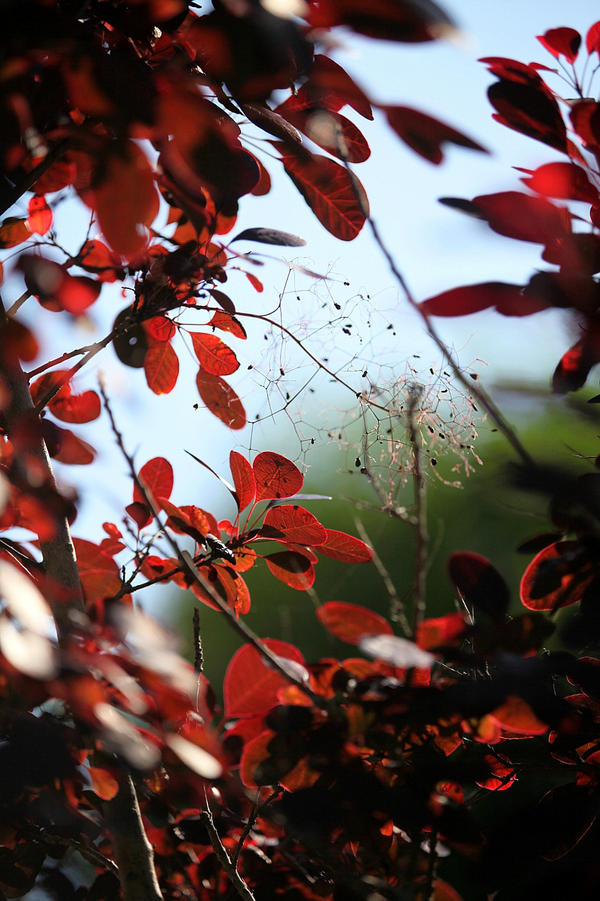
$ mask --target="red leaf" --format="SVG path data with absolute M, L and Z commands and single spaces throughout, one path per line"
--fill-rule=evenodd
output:
M 56 301 L 62 309 L 74 315 L 80 315 L 98 299 L 102 287 L 101 283 L 90 278 L 82 276 L 74 276 L 64 273 L 62 280 L 55 296 Z
M 112 248 L 124 257 L 131 258 L 143 250 L 148 242 L 144 227 L 152 223 L 159 211 L 159 198 L 154 182 L 154 176 L 151 165 L 142 150 L 132 140 L 119 145 L 119 151 L 111 152 L 102 162 L 102 175 L 100 183 L 93 191 L 93 202 L 102 231 Z
M 530 196 L 520 192 L 511 191 L 475 197 L 472 202 L 481 216 L 486 219 L 491 228 L 498 233 L 517 240 L 543 244 L 547 244 L 570 233 L 570 215 L 568 210 L 556 206 L 547 200 Z
M 273 539 L 285 543 L 290 542 L 295 544 L 312 546 L 324 544 L 327 539 L 327 531 L 312 513 L 297 505 L 281 505 L 269 509 L 266 514 L 261 531 L 261 537 Z
M 318 546 L 318 553 L 342 562 L 355 563 L 362 563 L 371 561 L 373 558 L 373 551 L 366 543 L 359 539 L 346 533 L 335 530 L 327 530 L 327 540 L 325 544 Z
M 93 390 L 89 390 L 77 395 L 70 394 L 66 398 L 59 393 L 49 403 L 49 409 L 59 420 L 71 423 L 84 423 L 92 421 L 99 417 L 101 410 L 100 396 Z
M 150 460 L 141 467 L 138 474 L 146 489 L 153 495 L 154 499 L 161 498 L 168 499 L 172 493 L 174 481 L 173 469 L 170 463 L 166 458 L 161 457 L 157 457 Z M 144 496 L 134 482 L 133 495 L 133 501 L 145 504 Z
M 425 42 L 437 39 L 446 33 L 455 31 L 452 21 L 438 5 L 430 0 L 415 2 L 390 2 L 390 0 L 372 0 L 367 4 L 359 0 L 334 0 L 334 2 L 311 4 L 309 22 L 315 28 L 330 27 L 334 25 L 346 25 L 361 34 L 378 39 L 405 42 Z
M 52 455 L 54 459 L 64 464 L 77 465 L 87 465 L 93 462 L 96 454 L 95 449 L 90 445 L 78 437 L 72 431 L 55 426 L 55 436 L 58 440 L 58 450 Z
M 553 374 L 552 381 L 553 392 L 560 394 L 576 390 L 584 385 L 592 367 L 600 361 L 600 335 L 597 328 L 591 327 L 580 340 L 567 351 L 563 355 Z
M 119 789 L 119 783 L 117 779 L 109 770 L 103 768 L 93 767 L 89 767 L 87 771 L 90 779 L 92 790 L 101 800 L 108 801 L 115 797 Z
M 520 179 L 527 187 L 543 195 L 556 198 L 594 203 L 598 203 L 598 191 L 591 183 L 584 169 L 571 162 L 556 162 L 543 165 L 534 171 L 526 170 L 529 177 Z
M 238 509 L 241 513 L 254 499 L 256 491 L 256 486 L 253 468 L 247 459 L 243 455 L 231 450 L 229 459 L 231 471 L 237 499 Z
M 154 393 L 159 395 L 171 393 L 176 384 L 179 372 L 179 361 L 176 353 L 169 342 L 157 342 L 150 345 L 144 357 L 144 368 L 147 384 Z
M 239 368 L 239 362 L 234 352 L 216 335 L 200 333 L 190 333 L 195 353 L 203 370 L 215 376 L 223 376 L 231 374 Z
M 299 469 L 287 458 L 274 452 L 262 452 L 254 459 L 253 468 L 256 484 L 256 501 L 285 498 L 293 496 L 301 490 L 303 483 L 303 476 Z
M 507 612 L 510 600 L 510 594 L 507 584 L 501 575 L 486 557 L 473 552 L 455 551 L 449 558 L 447 565 L 449 577 L 467 605 L 475 608 L 476 612 L 482 611 L 496 621 L 503 622 Z
M 295 590 L 307 590 L 314 584 L 315 574 L 313 565 L 307 557 L 296 551 L 287 550 L 265 556 L 265 561 L 270 571 L 275 577 Z
M 271 179 L 269 173 L 257 157 L 253 157 L 254 160 L 258 167 L 260 175 L 259 180 L 250 193 L 255 196 L 265 196 L 271 191 Z
M 364 189 L 359 180 L 338 163 L 326 157 L 293 151 L 290 147 L 278 142 L 271 142 L 280 151 L 285 170 L 323 226 L 335 236 L 342 240 L 351 241 L 359 234 L 366 219 L 365 212 L 368 208 L 368 203 Z
M 388 122 L 400 138 L 419 155 L 436 165 L 440 164 L 444 157 L 442 146 L 448 142 L 466 148 L 485 153 L 486 149 L 460 132 L 442 122 L 419 111 L 405 106 L 384 106 L 382 108 L 386 114 Z
M 589 54 L 596 52 L 600 52 L 600 21 L 592 25 L 589 29 L 586 36 L 586 48 Z
M 442 316 L 455 316 L 468 315 L 492 307 L 504 316 L 527 316 L 545 309 L 550 305 L 548 301 L 533 294 L 523 294 L 522 286 L 499 282 L 487 282 L 471 285 L 458 287 L 441 293 L 424 301 L 421 306 L 427 315 Z
M 251 645 L 244 645 L 233 655 L 226 672 L 224 680 L 224 705 L 226 717 L 248 716 L 266 711 L 278 703 L 277 691 L 289 684 L 284 677 L 267 666 L 257 650 Z M 300 651 L 292 645 L 282 641 L 267 638 L 263 640 L 264 645 L 280 657 L 304 664 L 304 658 Z
M 575 30 L 566 26 L 547 30 L 543 35 L 538 35 L 537 38 L 544 47 L 557 59 L 562 55 L 570 63 L 574 63 L 577 57 L 581 41 L 581 35 Z
M 229 297 L 222 292 L 216 289 L 209 289 L 210 296 L 228 313 L 234 315 L 236 311 L 235 306 Z
M 417 628 L 416 642 L 420 648 L 427 650 L 433 650 L 447 646 L 456 647 L 461 641 L 466 629 L 465 616 L 461 613 L 454 613 L 443 616 L 424 620 Z
M 31 236 L 31 232 L 25 219 L 21 219 L 13 217 L 9 217 L 3 221 L 0 227 L 0 249 L 5 249 L 13 247 L 25 242 Z
M 528 703 L 519 697 L 510 695 L 503 704 L 491 712 L 491 716 L 505 729 L 518 734 L 527 735 L 538 735 L 545 734 L 548 730 L 548 725 L 539 720 Z
M 52 225 L 53 219 L 53 215 L 52 211 L 48 205 L 45 196 L 35 194 L 30 200 L 28 204 L 28 213 L 27 224 L 31 232 L 42 235 L 47 233 Z
M 120 258 L 114 253 L 101 241 L 94 239 L 86 242 L 77 257 L 77 266 L 97 274 L 99 281 L 110 283 L 125 278 L 125 273 L 120 264 Z
M 43 397 L 58 385 L 70 374 L 68 369 L 58 369 L 46 373 L 33 381 L 30 386 L 30 390 L 32 399 L 35 404 L 39 403 Z M 71 396 L 71 388 L 68 378 L 65 383 L 60 387 L 59 392 L 55 395 L 55 399 L 62 398 L 67 398 Z
M 578 559 L 579 543 L 575 541 L 560 541 L 552 544 L 540 551 L 529 564 L 521 580 L 520 589 L 520 597 L 524 606 L 532 610 L 552 610 L 572 604 L 580 600 L 587 587 L 594 577 L 594 572 L 588 573 L 589 561 L 586 566 Z
M 246 339 L 247 335 L 243 326 L 236 318 L 225 312 L 217 311 L 214 314 L 208 325 L 222 330 L 228 332 L 241 339 Z
M 37 194 L 47 194 L 56 192 L 72 184 L 76 175 L 76 168 L 75 163 L 66 159 L 61 159 L 54 162 L 47 171 L 37 178 L 33 186 Z
M 393 634 L 392 627 L 386 619 L 375 612 L 359 605 L 334 601 L 323 604 L 316 611 L 316 615 L 324 627 L 332 634 L 341 640 L 357 646 L 365 635 L 386 634 Z
M 256 276 L 249 272 L 245 272 L 246 277 L 253 287 L 258 293 L 262 293 L 264 291 L 264 287 L 262 283 Z
M 329 57 L 321 54 L 315 56 L 308 80 L 300 89 L 298 93 L 308 88 L 315 93 L 319 104 L 332 111 L 338 111 L 345 105 L 349 105 L 360 115 L 372 121 L 373 117 L 370 101 L 363 91 L 343 68 Z
M 202 370 L 197 373 L 196 382 L 200 397 L 207 408 L 227 426 L 234 430 L 242 429 L 246 424 L 246 415 L 242 402 L 232 387 L 220 377 L 212 375 Z
M 162 342 L 168 342 L 173 338 L 176 332 L 176 328 L 173 322 L 166 316 L 156 316 L 144 321 L 143 326 L 149 337 L 155 341 Z
M 296 95 L 277 108 L 277 112 L 286 117 L 288 121 L 305 134 L 316 144 L 338 158 L 353 163 L 359 163 L 367 160 L 371 152 L 363 133 L 348 119 L 342 115 L 329 109 L 325 109 L 320 105 L 311 104 L 309 98 L 302 102 Z
M 482 781 L 476 781 L 477 785 L 490 791 L 502 791 L 506 790 L 516 781 L 517 777 L 516 773 L 509 759 L 502 755 L 488 754 L 484 756 L 484 760 L 490 771 L 490 776 L 486 779 Z
M 90 604 L 114 595 L 119 591 L 121 584 L 119 568 L 112 558 L 103 553 L 96 545 L 89 541 L 75 537 L 73 541 L 76 553 L 79 572 L 87 603 Z

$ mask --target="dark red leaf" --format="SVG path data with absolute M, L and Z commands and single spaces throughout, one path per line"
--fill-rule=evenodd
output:
M 552 376 L 552 388 L 555 393 L 561 394 L 576 390 L 582 387 L 585 383 L 592 367 L 600 361 L 600 336 L 596 329 L 591 329 L 563 355 Z
M 520 192 L 509 191 L 495 194 L 476 196 L 472 202 L 481 217 L 486 219 L 491 228 L 498 233 L 518 240 L 542 244 L 547 244 L 570 233 L 570 213 L 564 208 L 558 207 L 546 199 L 533 197 Z
M 229 461 L 237 499 L 238 508 L 240 512 L 246 508 L 254 499 L 256 491 L 256 486 L 253 468 L 247 459 L 242 455 L 235 451 L 231 451 Z
M 32 236 L 26 220 L 13 217 L 9 217 L 3 221 L 0 227 L 0 249 L 5 249 L 13 247 L 25 242 Z
M 312 91 L 313 101 L 327 109 L 338 112 L 344 105 L 349 105 L 360 115 L 370 120 L 374 119 L 370 101 L 364 92 L 340 65 L 327 56 L 320 54 L 315 56 L 308 80 L 302 87 L 298 93 L 304 89 Z
M 417 153 L 425 159 L 437 165 L 441 163 L 444 157 L 443 148 L 444 143 L 450 143 L 480 152 L 488 152 L 483 147 L 460 132 L 440 121 L 417 110 L 403 106 L 383 106 L 382 108 L 386 115 L 389 124 L 403 141 Z
M 589 572 L 589 566 L 580 562 L 577 553 L 580 547 L 577 541 L 561 541 L 552 544 L 540 551 L 529 564 L 522 578 L 520 586 L 520 597 L 524 606 L 532 610 L 552 610 L 572 604 L 580 600 L 585 590 L 594 577 L 594 572 Z
M 524 296 L 522 286 L 498 282 L 487 282 L 452 289 L 427 299 L 420 305 L 427 315 L 438 316 L 457 316 L 468 315 L 492 307 L 504 316 L 526 316 L 547 308 L 548 302 L 533 296 Z
M 303 476 L 299 469 L 287 458 L 274 452 L 262 452 L 254 459 L 253 468 L 256 484 L 256 501 L 286 498 L 295 495 L 301 490 L 303 483 Z
M 504 622 L 510 600 L 510 592 L 505 580 L 488 559 L 479 554 L 471 552 L 455 552 L 450 557 L 447 565 L 449 577 L 467 605 L 474 608 L 476 613 L 480 611 L 491 617 L 495 621 L 500 623 Z
M 574 29 L 567 27 L 560 27 L 548 30 L 542 35 L 538 35 L 537 38 L 544 47 L 557 59 L 563 55 L 569 63 L 575 63 L 581 43 L 581 35 Z
M 332 0 L 326 3 L 311 4 L 309 22 L 315 28 L 328 28 L 335 25 L 346 25 L 361 34 L 374 38 L 404 42 L 425 42 L 438 39 L 444 34 L 454 32 L 454 26 L 447 14 L 432 0 L 413 0 L 399 3 L 392 0 L 372 0 L 367 4 L 358 0 Z
M 503 79 L 488 88 L 488 97 L 492 105 L 497 111 L 496 120 L 510 128 L 544 143 L 562 152 L 568 153 L 566 128 L 557 103 L 552 95 L 541 82 L 537 84 Z
M 296 95 L 276 110 L 302 132 L 314 143 L 340 159 L 353 163 L 359 163 L 367 160 L 370 155 L 369 145 L 361 131 L 348 119 L 339 113 L 308 103 L 301 103 Z
M 166 458 L 162 457 L 157 457 L 151 459 L 141 467 L 138 474 L 145 487 L 156 500 L 159 497 L 168 499 L 173 491 L 174 478 L 172 466 Z M 137 485 L 134 482 L 133 495 L 133 501 L 145 504 L 145 499 Z
M 447 646 L 455 647 L 461 642 L 466 630 L 465 617 L 463 613 L 452 613 L 444 616 L 426 619 L 417 627 L 416 642 L 420 648 L 427 650 L 433 650 Z
M 235 306 L 228 296 L 222 292 L 214 288 L 209 291 L 211 297 L 228 313 L 234 315 L 236 311 Z
M 327 539 L 326 543 L 318 546 L 318 553 L 342 562 L 355 563 L 359 563 L 370 562 L 373 558 L 373 551 L 366 543 L 359 539 L 346 533 L 335 530 L 327 530 Z
M 179 361 L 176 353 L 169 342 L 157 341 L 149 345 L 144 358 L 144 369 L 148 387 L 157 395 L 169 394 L 176 385 L 179 372 Z
M 281 154 L 285 170 L 323 226 L 341 240 L 350 241 L 358 235 L 366 219 L 367 200 L 363 187 L 355 175 L 351 177 L 347 170 L 338 163 L 326 157 L 293 151 L 285 145 L 277 142 L 272 142 Z
M 304 554 L 295 551 L 287 550 L 265 556 L 265 561 L 270 571 L 275 577 L 295 590 L 307 590 L 313 586 L 315 578 L 314 566 Z
M 261 538 L 271 538 L 286 543 L 290 542 L 294 544 L 313 546 L 324 544 L 327 539 L 327 531 L 310 512 L 297 505 L 281 505 L 269 509 L 266 513 L 261 531 Z
M 257 650 L 251 645 L 244 645 L 232 657 L 225 674 L 223 690 L 224 694 L 225 717 L 247 716 L 267 711 L 278 703 L 277 692 L 289 684 L 285 678 L 267 666 Z M 267 638 L 262 640 L 266 647 L 280 657 L 304 664 L 304 657 L 297 648 L 285 642 Z
M 234 352 L 216 335 L 192 332 L 190 335 L 195 353 L 203 370 L 215 376 L 223 376 L 231 374 L 239 368 L 239 362 Z
M 316 615 L 324 627 L 332 634 L 341 640 L 357 646 L 365 635 L 394 634 L 391 626 L 387 620 L 375 612 L 362 606 L 344 602 L 330 601 L 317 608 Z
M 554 198 L 581 201 L 592 203 L 598 202 L 598 191 L 591 183 L 584 169 L 572 162 L 556 162 L 543 165 L 533 171 L 527 169 L 528 177 L 520 179 L 526 186 L 540 194 Z
M 89 390 L 77 395 L 70 394 L 66 397 L 61 396 L 60 393 L 49 402 L 49 409 L 61 421 L 72 423 L 83 423 L 93 421 L 99 417 L 101 410 L 101 404 L 99 396 L 95 391 Z
M 208 409 L 231 429 L 236 430 L 242 429 L 246 424 L 246 415 L 242 402 L 232 387 L 221 378 L 200 370 L 197 375 L 196 382 L 200 397 Z

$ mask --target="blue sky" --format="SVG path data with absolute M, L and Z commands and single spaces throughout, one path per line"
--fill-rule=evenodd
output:
M 376 101 L 409 105 L 442 119 L 490 149 L 490 156 L 450 147 L 444 164 L 435 168 L 405 148 L 378 113 L 374 124 L 357 118 L 373 150 L 371 159 L 355 168 L 369 195 L 373 216 L 416 296 L 421 299 L 453 286 L 484 280 L 524 281 L 540 261 L 539 248 L 495 235 L 482 225 L 440 205 L 436 198 L 446 195 L 467 197 L 520 187 L 514 166 L 534 167 L 559 158 L 550 148 L 493 123 L 485 91 L 492 79 L 478 57 L 492 55 L 553 64 L 534 35 L 565 24 L 585 32 L 594 20 L 592 4 L 583 0 L 568 3 L 507 0 L 499 3 L 463 0 L 447 7 L 461 26 L 460 41 L 413 46 L 371 41 L 340 32 L 340 48 L 334 56 Z M 183 368 L 176 390 L 166 398 L 149 395 L 141 372 L 122 368 L 110 348 L 97 358 L 78 384 L 93 387 L 100 369 L 104 373 L 126 441 L 140 465 L 152 456 L 166 455 L 176 467 L 175 501 L 208 507 L 223 502 L 219 515 L 229 515 L 222 488 L 184 454 L 186 447 L 226 475 L 229 450 L 279 449 L 311 466 L 319 461 L 318 443 L 303 457 L 299 437 L 322 436 L 328 420 L 336 424 L 355 403 L 350 393 L 333 387 L 322 375 L 310 383 L 315 392 L 288 409 L 288 415 L 269 418 L 269 410 L 280 407 L 286 391 L 293 395 L 313 373 L 312 364 L 259 324 L 250 329 L 247 347 L 231 339 L 243 366 L 230 380 L 243 398 L 249 415 L 260 414 L 261 424 L 233 434 L 207 412 L 193 409 L 197 398 L 192 356 L 179 345 Z M 321 284 L 293 272 L 286 283 L 287 267 L 272 261 L 258 273 L 266 288 L 258 296 L 239 272 L 231 274 L 227 289 L 238 308 L 256 312 L 274 308 L 285 285 L 282 319 L 316 353 L 352 382 L 367 367 L 373 382 L 400 373 L 420 354 L 419 366 L 439 365 L 439 356 L 430 346 L 415 315 L 406 306 L 367 231 L 349 245 L 335 240 L 319 225 L 278 164 L 272 162 L 273 192 L 266 198 L 243 198 L 236 232 L 251 226 L 270 226 L 297 233 L 308 241 L 301 255 L 280 254 L 333 278 Z M 561 316 L 546 313 L 516 321 L 485 313 L 465 319 L 442 322 L 439 329 L 465 366 L 474 365 L 488 384 L 512 373 L 547 379 L 566 342 Z M 79 433 L 102 450 L 94 478 L 87 469 L 59 468 L 59 476 L 80 487 L 87 498 L 73 532 L 97 541 L 103 519 L 119 521 L 132 489 L 103 417 L 98 423 L 79 428 Z M 59 328 L 56 317 L 39 311 L 32 299 L 23 311 L 33 322 L 42 322 L 47 354 L 92 340 L 84 325 L 75 338 Z M 126 303 L 117 289 L 105 289 L 92 318 L 101 332 Z M 78 212 L 73 204 L 63 204 L 56 219 L 76 245 Z M 239 243 L 237 250 L 259 249 Z M 351 321 L 350 336 L 341 329 Z M 281 366 L 287 375 L 276 380 Z

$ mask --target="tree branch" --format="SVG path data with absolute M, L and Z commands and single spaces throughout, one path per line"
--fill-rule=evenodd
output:
M 421 395 L 421 388 L 415 384 L 411 389 L 408 410 L 408 430 L 413 461 L 413 477 L 416 520 L 416 542 L 414 584 L 413 633 L 416 638 L 417 630 L 425 615 L 426 593 L 426 558 L 428 538 L 426 515 L 426 488 L 422 462 L 422 451 L 420 438 L 416 424 L 415 414 Z

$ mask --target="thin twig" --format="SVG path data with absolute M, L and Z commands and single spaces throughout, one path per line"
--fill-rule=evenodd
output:
M 406 636 L 413 634 L 404 609 L 404 604 L 399 595 L 386 567 L 377 553 L 361 520 L 356 516 L 354 520 L 357 529 L 362 539 L 371 547 L 373 555 L 372 561 L 378 573 L 382 580 L 390 601 L 390 618 L 393 622 L 397 622 Z
M 202 640 L 200 629 L 199 612 L 198 607 L 194 607 L 193 616 L 193 636 L 194 658 L 194 668 L 195 672 L 201 674 L 204 669 L 204 660 Z
M 39 827 L 28 826 L 25 831 L 32 837 L 50 849 L 60 847 L 73 850 L 80 854 L 83 858 L 96 867 L 100 867 L 118 876 L 118 868 L 115 862 L 101 853 L 98 849 L 91 845 L 86 845 L 82 842 L 77 840 L 71 836 L 68 837 L 56 834 L 49 833 L 46 829 Z
M 241 620 L 200 572 L 189 552 L 180 548 L 177 542 L 161 521 L 161 512 L 154 498 L 138 475 L 133 459 L 125 447 L 123 437 L 117 426 L 104 386 L 100 380 L 99 389 L 118 446 L 128 466 L 132 478 L 159 526 L 164 530 L 165 537 L 181 565 L 181 569 L 190 582 L 196 582 L 202 590 L 226 617 L 232 629 L 238 633 L 245 641 L 253 646 L 270 668 L 277 672 L 307 695 L 316 706 L 327 709 L 329 705 L 325 698 L 313 691 L 304 679 L 297 675 L 286 666 L 286 661 L 271 651 L 251 629 Z
M 24 193 L 30 191 L 40 177 L 61 157 L 68 147 L 68 140 L 63 140 L 54 146 L 44 157 L 41 162 L 22 178 L 14 187 L 12 191 L 6 192 L 6 198 L 2 203 L 0 210 L 0 215 L 2 215 L 14 205 Z
M 207 830 L 211 844 L 216 855 L 233 887 L 240 897 L 249 901 L 255 901 L 255 897 L 248 887 L 236 868 L 223 844 L 215 826 L 211 811 L 207 804 L 207 808 L 201 813 L 201 819 Z
M 450 349 L 436 331 L 429 316 L 422 305 L 418 303 L 401 271 L 398 267 L 393 256 L 382 238 L 377 225 L 370 212 L 366 198 L 357 185 L 348 157 L 343 138 L 338 128 L 337 133 L 338 150 L 349 175 L 352 189 L 377 246 L 386 260 L 391 271 L 409 304 L 421 318 L 429 336 L 443 355 L 456 378 L 469 394 L 473 396 L 487 413 L 523 462 L 533 466 L 533 460 L 513 428 L 506 420 L 498 407 L 483 388 L 472 383 L 456 361 Z
M 426 593 L 426 559 L 428 539 L 426 512 L 426 488 L 423 467 L 421 440 L 416 424 L 415 414 L 421 395 L 421 386 L 414 385 L 411 389 L 408 407 L 408 429 L 413 461 L 413 476 L 416 522 L 416 543 L 414 581 L 413 633 L 416 637 L 417 630 L 425 615 Z

